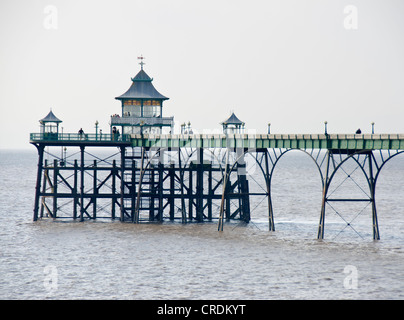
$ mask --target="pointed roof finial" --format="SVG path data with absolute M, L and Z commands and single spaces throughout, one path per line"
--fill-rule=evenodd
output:
M 141 65 L 141 70 L 143 70 L 143 65 L 146 64 L 142 61 L 145 59 L 142 54 L 140 57 L 137 58 L 141 61 L 140 62 L 139 64 Z

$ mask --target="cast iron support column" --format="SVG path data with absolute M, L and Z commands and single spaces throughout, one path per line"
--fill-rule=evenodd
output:
M 151 166 L 150 171 L 150 188 L 149 186 L 150 192 L 150 197 L 149 216 L 149 221 L 154 221 L 155 217 L 155 196 L 156 192 L 155 181 L 155 168 Z
M 179 175 L 180 179 L 181 197 L 181 215 L 182 223 L 186 223 L 187 222 L 185 206 L 184 191 L 184 171 L 182 167 L 181 160 L 181 150 L 182 149 L 178 148 L 178 157 Z
M 112 219 L 115 219 L 115 212 L 116 196 L 115 198 L 116 190 L 116 175 L 117 171 L 116 164 L 116 160 L 113 160 L 113 165 L 111 175 L 112 173 L 112 187 L 111 194 L 112 192 L 111 210 L 111 215 Z
M 93 195 L 92 199 L 93 203 L 93 219 L 96 219 L 97 209 L 97 196 L 98 192 L 97 185 L 97 162 L 95 159 L 93 162 L 94 169 L 93 174 Z
M 189 211 L 189 220 L 192 221 L 193 219 L 193 172 L 191 168 L 189 166 L 189 172 L 188 170 L 189 176 L 189 184 L 188 193 Z
M 321 208 L 321 212 L 318 230 L 318 234 L 317 238 L 320 239 L 324 239 L 324 235 L 325 217 L 325 208 L 327 200 L 327 195 L 329 184 L 329 175 L 330 159 L 332 155 L 332 154 L 329 149 L 326 156 L 327 157 L 326 170 L 326 171 L 323 183 L 322 204 Z
M 271 175 L 269 169 L 268 149 L 265 149 L 265 168 L 266 172 L 265 176 L 267 192 L 268 202 L 268 215 L 269 231 L 275 231 L 275 227 L 273 210 L 271 194 Z
M 134 222 L 135 224 L 139 223 L 139 214 L 140 208 L 141 194 L 143 178 L 145 170 L 144 165 L 145 149 L 146 148 L 142 147 L 141 152 L 141 162 L 140 175 L 139 179 L 137 196 L 135 213 Z
M 80 221 L 84 221 L 84 152 L 85 148 L 84 146 L 80 146 L 81 161 L 80 166 Z
M 162 222 L 163 220 L 163 178 L 163 174 L 164 166 L 162 162 L 159 162 L 158 167 L 158 221 Z
M 212 219 L 212 197 L 214 193 L 212 189 L 212 166 L 211 162 L 209 166 L 208 177 L 208 192 L 209 194 L 207 202 L 208 204 L 208 220 L 211 221 Z
M 196 181 L 196 219 L 199 223 L 203 221 L 203 148 L 198 148 L 197 153 L 196 170 L 197 168 Z
M 135 208 L 136 199 L 135 194 L 136 196 L 136 173 L 135 169 L 136 169 L 134 160 L 132 160 L 131 173 L 131 188 L 130 192 L 131 196 L 131 218 L 132 222 L 135 222 L 135 212 L 136 206 Z
M 57 194 L 58 188 L 58 168 L 57 159 L 54 159 L 53 168 L 53 209 L 53 219 L 56 219 L 57 215 L 57 198 L 58 198 Z
M 43 159 L 44 146 L 40 144 L 38 145 L 34 145 L 37 147 L 38 155 L 38 163 L 37 176 L 35 198 L 34 208 L 33 221 L 37 221 L 38 217 L 39 205 L 40 197 L 41 179 L 42 177 Z
M 78 197 L 78 186 L 78 163 L 76 158 L 74 161 L 74 171 L 73 194 L 73 218 L 74 220 L 77 219 L 77 215 Z
M 124 181 L 125 161 L 125 147 L 121 147 L 120 149 L 121 155 L 121 168 L 120 173 L 121 177 L 120 196 L 120 221 L 123 222 L 124 222 L 124 189 Z
M 170 220 L 173 221 L 175 216 L 175 197 L 174 199 L 175 179 L 174 171 L 175 169 L 174 164 L 170 164 L 168 169 L 169 181 L 170 185 L 169 200 L 170 209 L 169 210 Z
M 231 180 L 230 179 L 230 174 L 228 174 L 226 186 L 225 191 L 225 215 L 226 221 L 230 221 L 231 217 L 231 199 L 230 194 L 233 193 L 232 184 Z M 227 194 L 227 198 L 226 196 Z
M 380 240 L 380 237 L 378 223 L 376 206 L 375 199 L 375 182 L 373 172 L 373 155 L 372 151 L 368 154 L 369 162 L 369 179 L 370 193 L 372 208 L 372 218 L 373 238 L 375 240 Z
M 48 170 L 47 168 L 48 166 L 46 158 L 44 161 L 43 172 L 44 172 L 43 177 L 42 190 L 42 194 L 44 194 L 46 192 L 48 176 Z M 45 206 L 45 199 L 42 195 L 41 201 L 40 216 L 40 218 L 43 218 L 44 214 Z
M 224 217 L 224 211 L 225 195 L 227 190 L 228 176 L 228 168 L 229 158 L 230 148 L 227 148 L 226 153 L 226 157 L 225 170 L 223 178 L 223 185 L 220 210 L 219 217 L 218 227 L 218 231 L 223 231 Z
M 237 166 L 237 183 L 239 195 L 239 205 L 240 219 L 247 223 L 249 222 L 251 217 L 250 215 L 249 192 L 246 167 L 245 156 L 244 154 L 245 150 L 241 149 L 237 149 L 237 159 L 238 157 Z

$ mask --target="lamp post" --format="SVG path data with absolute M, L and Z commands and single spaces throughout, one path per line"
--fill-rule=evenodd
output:
M 96 135 L 96 140 L 98 140 L 98 125 L 99 123 L 97 119 L 95 123 Z
M 268 123 L 268 134 L 270 134 L 270 129 L 271 123 Z
M 66 159 L 67 147 L 64 147 L 64 156 L 62 160 L 63 160 L 63 164 L 65 165 L 66 163 Z
M 324 122 L 325 128 L 325 135 L 327 135 L 327 126 L 328 122 L 326 121 Z
M 374 124 L 376 123 L 373 122 L 371 123 L 372 127 L 372 134 L 374 134 Z

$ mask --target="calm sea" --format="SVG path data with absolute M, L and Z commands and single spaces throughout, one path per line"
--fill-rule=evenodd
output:
M 264 199 L 252 200 L 252 221 L 248 225 L 236 223 L 225 224 L 223 233 L 218 233 L 216 223 L 190 224 L 170 223 L 137 225 L 104 219 L 93 222 L 52 221 L 48 220 L 32 222 L 37 156 L 35 150 L 27 151 L 0 150 L 0 299 L 404 299 L 404 155 L 391 160 L 382 171 L 376 192 L 381 241 L 372 241 L 370 208 L 363 205 L 327 208 L 325 241 L 316 240 L 321 200 L 321 182 L 312 161 L 302 153 L 292 153 L 284 157 L 275 170 L 272 184 L 276 231 L 269 233 Z M 363 182 L 354 182 L 349 178 L 344 181 L 354 187 L 361 186 Z M 260 177 L 253 177 L 249 179 L 251 185 Z

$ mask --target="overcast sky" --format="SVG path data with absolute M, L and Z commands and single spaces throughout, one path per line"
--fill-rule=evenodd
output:
M 0 0 L 0 148 L 29 148 L 29 132 L 39 132 L 39 120 L 51 110 L 61 119 L 64 132 L 77 132 L 81 126 L 86 132 L 95 132 L 94 124 L 97 119 L 103 132 L 108 132 L 110 115 L 121 112 L 120 103 L 115 98 L 126 91 L 140 68 L 137 57 L 143 54 L 146 64 L 143 69 L 154 79 L 153 84 L 160 93 L 170 98 L 164 105 L 163 116 L 174 116 L 177 124 L 190 121 L 196 132 L 217 129 L 232 109 L 250 130 L 265 133 L 270 121 L 272 133 L 321 133 L 327 119 L 329 133 L 353 133 L 359 128 L 370 133 L 372 120 L 378 133 L 404 133 L 404 1 L 400 0 L 328 0 L 248 0 L 206 0 L 202 1 L 180 0 L 64 1 Z M 356 10 L 343 10 L 352 4 Z

